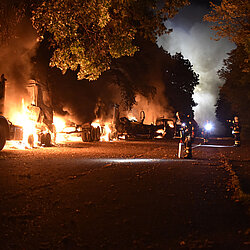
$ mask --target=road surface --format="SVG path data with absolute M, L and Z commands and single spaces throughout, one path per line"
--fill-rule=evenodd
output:
M 230 199 L 232 194 L 229 186 L 230 176 L 223 166 L 225 152 L 233 150 L 231 141 L 214 141 L 215 146 L 201 146 L 197 141 L 195 145 L 193 160 L 177 159 L 178 141 L 130 141 L 87 143 L 72 143 L 55 147 L 18 150 L 7 146 L 0 154 L 0 249 L 184 249 L 249 249 L 249 220 L 242 205 Z

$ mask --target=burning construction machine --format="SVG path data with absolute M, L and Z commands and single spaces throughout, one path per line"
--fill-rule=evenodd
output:
M 41 146 L 50 146 L 52 142 L 55 143 L 56 137 L 56 130 L 53 124 L 53 110 L 51 101 L 51 97 L 49 96 L 49 92 L 46 85 L 41 83 L 34 80 L 30 80 L 27 86 L 27 89 L 31 97 L 31 104 L 27 106 L 28 119 L 34 122 L 36 131 L 37 139 L 37 143 Z M 32 148 L 34 145 L 34 135 L 28 135 L 28 142 Z
M 51 99 L 47 85 L 38 82 L 33 80 L 31 80 L 28 85 L 28 89 L 32 97 L 32 104 L 27 107 L 30 113 L 30 119 L 33 119 L 36 123 L 37 133 L 38 137 L 38 141 L 40 145 L 48 146 L 51 145 L 51 142 L 56 143 L 56 137 L 59 133 L 64 135 L 66 138 L 72 134 L 81 136 L 83 142 L 100 141 L 101 131 L 100 127 L 93 127 L 90 123 L 86 123 L 79 125 L 72 122 L 67 123 L 62 131 L 56 131 L 56 127 L 54 126 L 53 111 Z M 32 144 L 32 137 L 30 140 Z
M 0 150 L 2 150 L 5 145 L 7 139 L 8 140 L 22 140 L 23 135 L 23 131 L 21 127 L 13 125 L 8 119 L 3 116 L 4 112 L 4 108 L 5 92 L 5 84 L 6 80 L 4 76 L 4 74 L 1 75 L 0 88 Z
M 30 115 L 30 119 L 34 121 L 36 125 L 37 132 L 38 138 L 38 142 L 40 145 L 49 146 L 51 145 L 51 142 L 56 143 L 56 135 L 59 135 L 59 133 L 66 135 L 66 137 L 72 134 L 79 135 L 81 136 L 83 142 L 100 141 L 101 132 L 100 127 L 93 127 L 90 123 L 86 123 L 81 125 L 78 125 L 70 121 L 62 131 L 56 131 L 53 121 L 54 121 L 53 116 L 53 110 L 51 100 L 49 93 L 48 86 L 37 82 L 38 81 L 31 80 L 29 83 L 28 87 L 27 87 L 32 97 L 32 104 L 27 107 L 29 111 Z M 28 140 L 31 145 L 33 140 L 32 136 Z
M 25 119 L 34 124 L 35 131 L 35 135 L 32 133 L 30 134 L 31 131 L 24 131 L 24 127 L 14 125 L 2 115 L 0 117 L 0 150 L 5 146 L 6 140 L 23 140 L 24 137 L 27 137 L 27 142 L 31 148 L 36 143 L 45 146 L 50 146 L 53 139 L 54 142 L 56 136 L 55 129 L 53 125 L 53 111 L 51 105 L 49 96 L 47 95 L 48 91 L 46 90 L 44 85 L 34 80 L 30 80 L 27 86 L 28 91 L 32 100 L 31 99 L 31 104 L 26 107 L 24 120 Z M 0 95 L 1 104 L 0 109 L 1 107 L 1 115 L 4 111 L 5 83 L 6 80 L 2 74 L 1 82 Z
M 159 118 L 156 120 L 156 124 L 152 124 L 148 125 L 143 123 L 145 118 L 145 112 L 143 111 L 140 112 L 140 120 L 139 122 L 135 120 L 130 120 L 126 117 L 119 117 L 119 106 L 116 106 L 115 109 L 114 122 L 118 138 L 125 137 L 125 139 L 134 138 L 142 138 L 147 139 L 160 138 L 164 138 L 173 137 L 174 120 L 170 119 Z
M 135 138 L 145 138 L 149 139 L 150 138 L 152 139 L 154 135 L 154 127 L 153 125 L 149 125 L 143 124 L 144 118 L 145 118 L 145 114 L 144 111 L 141 111 L 140 116 L 140 122 L 139 122 L 134 119 L 129 120 L 127 117 L 123 117 L 119 118 L 118 122 L 116 123 L 116 127 L 118 138 L 123 136 L 126 138 L 124 139 Z

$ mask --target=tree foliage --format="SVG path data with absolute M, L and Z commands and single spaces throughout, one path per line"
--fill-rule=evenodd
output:
M 133 57 L 123 57 L 113 63 L 109 72 L 111 78 L 111 82 L 115 82 L 120 87 L 122 96 L 126 106 L 129 110 L 136 102 L 135 98 L 137 94 L 139 94 L 147 98 L 148 100 L 156 98 L 160 96 L 156 91 L 164 91 L 163 95 L 167 101 L 169 106 L 175 111 L 187 114 L 192 114 L 192 108 L 196 105 L 192 97 L 195 86 L 199 84 L 198 75 L 194 72 L 191 64 L 189 60 L 185 59 L 181 53 L 177 53 L 171 56 L 168 52 L 149 41 L 141 41 L 140 44 L 141 50 Z
M 193 71 L 193 67 L 188 59 L 184 59 L 183 55 L 181 53 L 177 53 L 172 56 L 165 52 L 167 57 L 171 56 L 164 65 L 164 77 L 165 91 L 170 103 L 174 107 L 175 111 L 185 114 L 194 114 L 192 109 L 196 104 L 193 99 L 194 88 L 199 84 L 199 76 Z
M 81 122 L 86 122 L 93 118 L 94 110 L 99 99 L 105 104 L 105 113 L 112 114 L 111 108 L 113 103 L 118 103 L 122 109 L 130 110 L 136 103 L 136 96 L 139 94 L 145 97 L 149 100 L 155 100 L 158 98 L 160 104 L 168 110 L 175 112 L 177 111 L 188 114 L 192 113 L 192 108 L 195 104 L 192 96 L 194 88 L 198 83 L 198 75 L 194 73 L 191 63 L 180 54 L 177 54 L 172 56 L 167 52 L 153 43 L 147 40 L 142 40 L 138 43 L 141 49 L 132 57 L 122 57 L 112 62 L 110 70 L 105 72 L 92 84 L 87 80 L 76 80 L 76 72 L 68 70 L 66 74 L 62 75 L 60 70 L 48 67 L 49 56 L 47 49 L 47 45 L 45 41 L 42 42 L 43 48 L 40 45 L 34 65 L 36 68 L 34 77 L 42 81 L 51 83 L 53 92 L 53 100 L 54 107 L 57 112 L 65 106 L 69 107 L 77 116 Z M 47 75 L 49 79 L 42 78 Z M 46 60 L 44 61 L 46 53 L 47 55 Z
M 219 38 L 227 37 L 237 45 L 244 47 L 248 55 L 249 56 L 245 59 L 245 63 L 249 63 L 250 47 L 250 26 L 249 22 L 250 14 L 250 0 L 222 0 L 221 5 L 216 5 L 211 2 L 211 7 L 212 9 L 209 14 L 205 15 L 204 18 L 205 21 L 213 22 L 214 23 L 212 27 L 213 30 L 216 31 L 216 36 Z M 243 70 L 245 71 L 249 71 L 249 65 L 246 65 Z
M 134 44 L 134 40 L 137 34 L 154 41 L 157 36 L 170 31 L 164 26 L 163 21 L 173 17 L 178 11 L 178 9 L 189 3 L 188 0 L 175 0 L 171 1 L 151 0 L 47 0 L 42 2 L 38 7 L 34 9 L 32 19 L 33 25 L 42 38 L 47 33 L 49 34 L 51 43 L 54 49 L 50 65 L 60 68 L 64 74 L 68 69 L 74 70 L 78 70 L 78 79 L 85 79 L 94 80 L 98 78 L 101 73 L 109 69 L 111 64 L 112 58 L 118 58 L 124 56 L 133 56 L 139 48 Z
M 231 119 L 233 118 L 228 116 L 233 115 L 238 115 L 242 123 L 243 131 L 247 134 L 249 130 L 250 114 L 249 115 L 250 103 L 249 72 L 243 72 L 241 62 L 245 60 L 248 56 L 243 46 L 240 46 L 230 52 L 228 59 L 224 60 L 224 65 L 222 69 L 218 73 L 219 77 L 226 82 L 220 90 L 219 100 L 217 102 L 217 107 L 216 112 L 217 116 L 222 122 L 223 118 L 225 119 Z M 223 112 L 225 106 L 227 106 L 230 112 L 227 112 L 228 117 L 227 118 Z

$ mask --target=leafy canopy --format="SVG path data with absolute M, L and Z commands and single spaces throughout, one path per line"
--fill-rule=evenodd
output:
M 249 22 L 250 14 L 250 0 L 222 0 L 221 5 L 216 5 L 211 2 L 210 3 L 212 9 L 209 14 L 205 15 L 204 18 L 205 21 L 213 22 L 214 23 L 212 27 L 213 30 L 216 31 L 216 35 L 218 39 L 226 37 L 233 41 L 236 45 L 243 46 L 248 54 L 248 58 L 244 61 L 247 63 L 249 62 L 250 46 L 250 26 Z M 249 71 L 249 66 L 246 66 L 244 71 Z
M 241 62 L 247 58 L 247 54 L 243 46 L 239 46 L 230 52 L 228 58 L 224 60 L 224 64 L 221 70 L 218 71 L 218 76 L 226 82 L 220 90 L 220 94 L 219 99 L 217 103 L 217 117 L 225 117 L 226 114 L 229 116 L 230 114 L 229 110 L 231 109 L 231 113 L 237 114 L 240 118 L 242 125 L 243 131 L 246 135 L 249 134 L 250 112 L 249 114 L 250 104 L 249 73 L 250 72 L 243 72 L 242 69 Z M 225 105 L 230 107 L 225 114 L 222 113 Z M 231 117 L 226 117 L 226 119 L 230 119 Z
M 33 9 L 32 18 L 33 25 L 42 39 L 45 34 L 49 36 L 51 44 L 54 49 L 50 64 L 52 67 L 57 66 L 64 73 L 69 69 L 78 71 L 78 79 L 96 80 L 102 73 L 110 68 L 112 58 L 119 58 L 123 56 L 133 56 L 139 48 L 133 43 L 137 35 L 156 41 L 156 36 L 170 31 L 165 27 L 163 22 L 177 14 L 177 10 L 190 2 L 187 0 L 118 0 L 46 0 Z

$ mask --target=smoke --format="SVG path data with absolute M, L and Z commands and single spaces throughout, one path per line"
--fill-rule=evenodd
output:
M 82 124 L 91 122 L 97 119 L 104 121 L 112 119 L 113 115 L 113 109 L 115 103 L 119 104 L 120 100 L 120 90 L 117 85 L 113 83 L 104 76 L 100 79 L 94 82 L 90 82 L 87 80 L 76 80 L 76 73 L 69 71 L 64 75 L 61 74 L 60 70 L 56 69 L 50 69 L 49 72 L 49 82 L 54 110 L 57 115 L 62 115 L 66 119 L 77 124 Z
M 0 73 L 4 75 L 7 80 L 6 84 L 5 107 L 4 114 L 10 119 L 13 112 L 21 109 L 22 105 L 22 98 L 27 97 L 27 91 L 25 86 L 30 78 L 31 72 L 32 72 L 31 59 L 35 52 L 36 47 L 37 43 L 37 38 L 36 33 L 33 29 L 30 22 L 25 19 L 16 27 L 14 38 L 8 41 L 8 43 L 0 47 Z
M 121 58 L 115 66 L 115 70 L 103 73 L 97 81 L 91 82 L 84 80 L 80 81 L 73 77 L 75 73 L 68 71 L 66 75 L 62 75 L 59 70 L 50 72 L 54 72 L 54 75 L 50 73 L 50 80 L 52 87 L 52 95 L 55 110 L 59 113 L 69 115 L 73 121 L 79 124 L 92 121 L 97 118 L 103 121 L 107 121 L 113 118 L 113 112 L 114 104 L 118 104 L 120 108 L 120 116 L 133 117 L 140 121 L 140 112 L 145 111 L 145 118 L 144 123 L 148 124 L 155 123 L 156 119 L 163 116 L 166 118 L 173 117 L 172 107 L 168 103 L 165 95 L 165 91 L 162 76 L 162 62 L 166 60 L 164 52 L 156 45 L 150 42 L 142 40 L 142 49 L 133 57 L 125 58 Z M 130 106 L 127 101 L 133 101 L 134 95 L 136 96 L 135 103 L 130 111 Z
M 136 118 L 137 121 L 140 121 L 142 117 L 141 116 L 141 111 L 145 111 L 145 118 L 144 123 L 147 124 L 155 124 L 158 117 L 167 118 L 173 118 L 174 116 L 173 108 L 170 106 L 164 94 L 164 84 L 161 82 L 157 82 L 156 84 L 155 82 L 156 94 L 151 98 L 147 98 L 141 95 L 140 94 L 136 95 L 136 103 L 131 110 L 127 112 L 126 116 Z
M 158 45 L 161 46 L 172 54 L 180 51 L 186 59 L 190 60 L 194 70 L 199 75 L 200 83 L 195 89 L 193 97 L 195 102 L 199 105 L 194 108 L 195 118 L 201 127 L 208 119 L 216 123 L 215 112 L 215 105 L 218 97 L 219 87 L 223 85 L 223 82 L 217 77 L 217 71 L 222 67 L 223 61 L 227 56 L 227 53 L 233 49 L 234 45 L 226 39 L 223 39 L 219 41 L 215 41 L 211 38 L 213 34 L 207 23 L 203 23 L 202 20 L 203 15 L 208 11 L 205 7 L 192 6 L 184 8 L 180 15 L 175 18 L 172 22 L 168 22 L 167 26 L 173 28 L 173 32 L 169 35 L 164 35 L 158 38 Z

